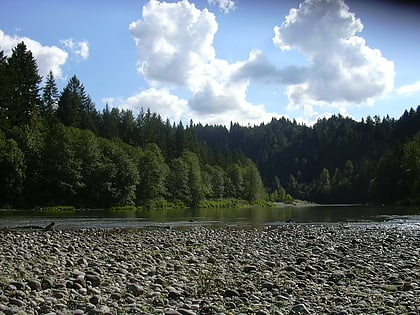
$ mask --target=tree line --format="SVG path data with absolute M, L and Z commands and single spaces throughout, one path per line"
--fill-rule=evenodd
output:
M 204 125 L 190 121 L 188 125 L 163 120 L 159 114 L 142 110 L 136 115 L 130 110 L 111 108 L 107 105 L 99 112 L 77 76 L 71 77 L 62 91 L 58 90 L 52 71 L 42 80 L 35 60 L 23 42 L 16 46 L 8 58 L 0 50 L 0 206 L 29 207 L 52 205 L 70 205 L 80 207 L 109 207 L 117 205 L 143 205 L 163 203 L 174 205 L 195 207 L 205 200 L 233 198 L 253 202 L 260 200 L 285 201 L 293 197 L 318 202 L 397 203 L 420 203 L 420 108 L 407 110 L 399 119 L 368 117 L 360 122 L 340 115 L 322 119 L 312 126 L 307 126 L 285 118 L 273 118 L 270 123 L 244 127 L 232 122 L 230 126 Z
M 204 200 L 233 198 L 252 202 L 268 199 L 261 176 L 255 164 L 243 155 L 235 155 L 219 164 L 212 156 L 211 151 L 195 134 L 191 127 L 164 121 L 158 114 L 143 110 L 135 117 L 132 111 L 106 107 L 102 111 L 98 111 L 79 79 L 74 75 L 59 93 L 52 71 L 48 74 L 41 88 L 42 79 L 38 72 L 37 63 L 22 41 L 14 48 L 9 58 L 0 52 L 0 170 L 0 207 L 39 207 L 51 205 L 69 205 L 79 207 L 101 208 L 122 205 L 136 205 L 165 204 L 196 207 Z
M 369 116 L 359 122 L 347 117 L 336 115 L 318 120 L 313 126 L 308 126 L 283 118 L 279 119 L 273 118 L 270 123 L 249 127 L 232 124 L 229 129 L 223 126 L 207 126 L 197 125 L 194 129 L 198 137 L 214 150 L 218 152 L 228 152 L 238 150 L 255 162 L 273 198 L 284 189 L 296 198 L 325 203 L 363 203 L 390 204 L 395 203 L 420 204 L 420 106 L 405 111 L 398 120 L 389 117 Z

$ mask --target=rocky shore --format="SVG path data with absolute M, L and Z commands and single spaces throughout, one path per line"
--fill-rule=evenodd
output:
M 144 229 L 136 231 L 100 230 L 5 231 L 0 233 L 0 314 L 215 314 L 404 314 L 417 315 L 420 311 L 420 230 L 350 225 L 312 225 L 290 224 L 276 227 L 248 228 L 220 228 L 198 227 L 179 229 Z

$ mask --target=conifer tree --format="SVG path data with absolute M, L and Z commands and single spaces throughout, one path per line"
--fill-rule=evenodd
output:
M 7 59 L 5 55 L 4 56 L 4 51 L 0 51 L 0 131 L 6 129 L 7 125 L 7 106 L 6 108 L 7 95 L 6 91 L 7 91 L 8 80 L 7 73 Z
M 86 92 L 84 86 L 76 76 L 73 76 L 69 81 L 60 96 L 58 103 L 57 114 L 58 118 L 64 125 L 69 126 L 92 130 L 96 132 L 96 124 L 97 114 L 94 103 Z
M 53 73 L 50 71 L 46 78 L 45 85 L 42 91 L 42 101 L 40 109 L 41 114 L 49 120 L 51 120 L 56 109 L 58 105 L 59 93 L 55 80 Z
M 12 51 L 12 55 L 8 58 L 6 67 L 4 69 L 4 60 L 2 63 L 1 68 L 7 82 L 4 87 L 5 90 L 1 92 L 2 96 L 2 101 L 0 105 L 3 118 L 3 123 L 6 122 L 6 128 L 19 125 L 28 124 L 33 116 L 38 111 L 40 103 L 39 92 L 39 85 L 42 78 L 38 73 L 38 69 L 36 61 L 31 53 L 22 41 Z M 5 58 L 0 56 L 3 60 Z

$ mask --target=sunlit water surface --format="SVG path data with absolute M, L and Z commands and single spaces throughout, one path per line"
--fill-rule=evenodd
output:
M 92 210 L 76 211 L 72 213 L 50 213 L 39 211 L 18 211 L 4 210 L 0 211 L 0 228 L 13 228 L 32 225 L 39 226 L 45 226 L 54 221 L 57 229 L 101 228 L 108 229 L 122 228 L 127 229 L 134 229 L 150 227 L 163 227 L 168 228 L 194 226 L 251 226 L 256 227 L 282 225 L 292 221 L 299 224 L 334 224 L 341 223 L 345 224 L 420 229 L 420 207 L 376 207 L 341 205 L 333 206 L 315 206 L 263 208 L 258 207 L 246 208 L 204 209 L 174 209 L 156 210 L 124 211 Z

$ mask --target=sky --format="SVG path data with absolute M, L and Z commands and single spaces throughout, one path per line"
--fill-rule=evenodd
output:
M 420 6 L 407 1 L 364 0 L 184 0 L 180 1 L 138 0 L 2 0 L 0 12 L 0 48 L 7 56 L 18 43 L 24 41 L 36 60 L 42 77 L 52 70 L 60 91 L 73 75 L 77 76 L 100 111 L 107 105 L 131 110 L 136 114 L 142 109 L 149 109 L 174 122 L 189 122 L 230 126 L 230 122 L 246 125 L 258 125 L 283 116 L 310 125 L 320 118 L 338 114 L 358 120 L 375 115 L 399 118 L 405 110 L 420 105 Z

